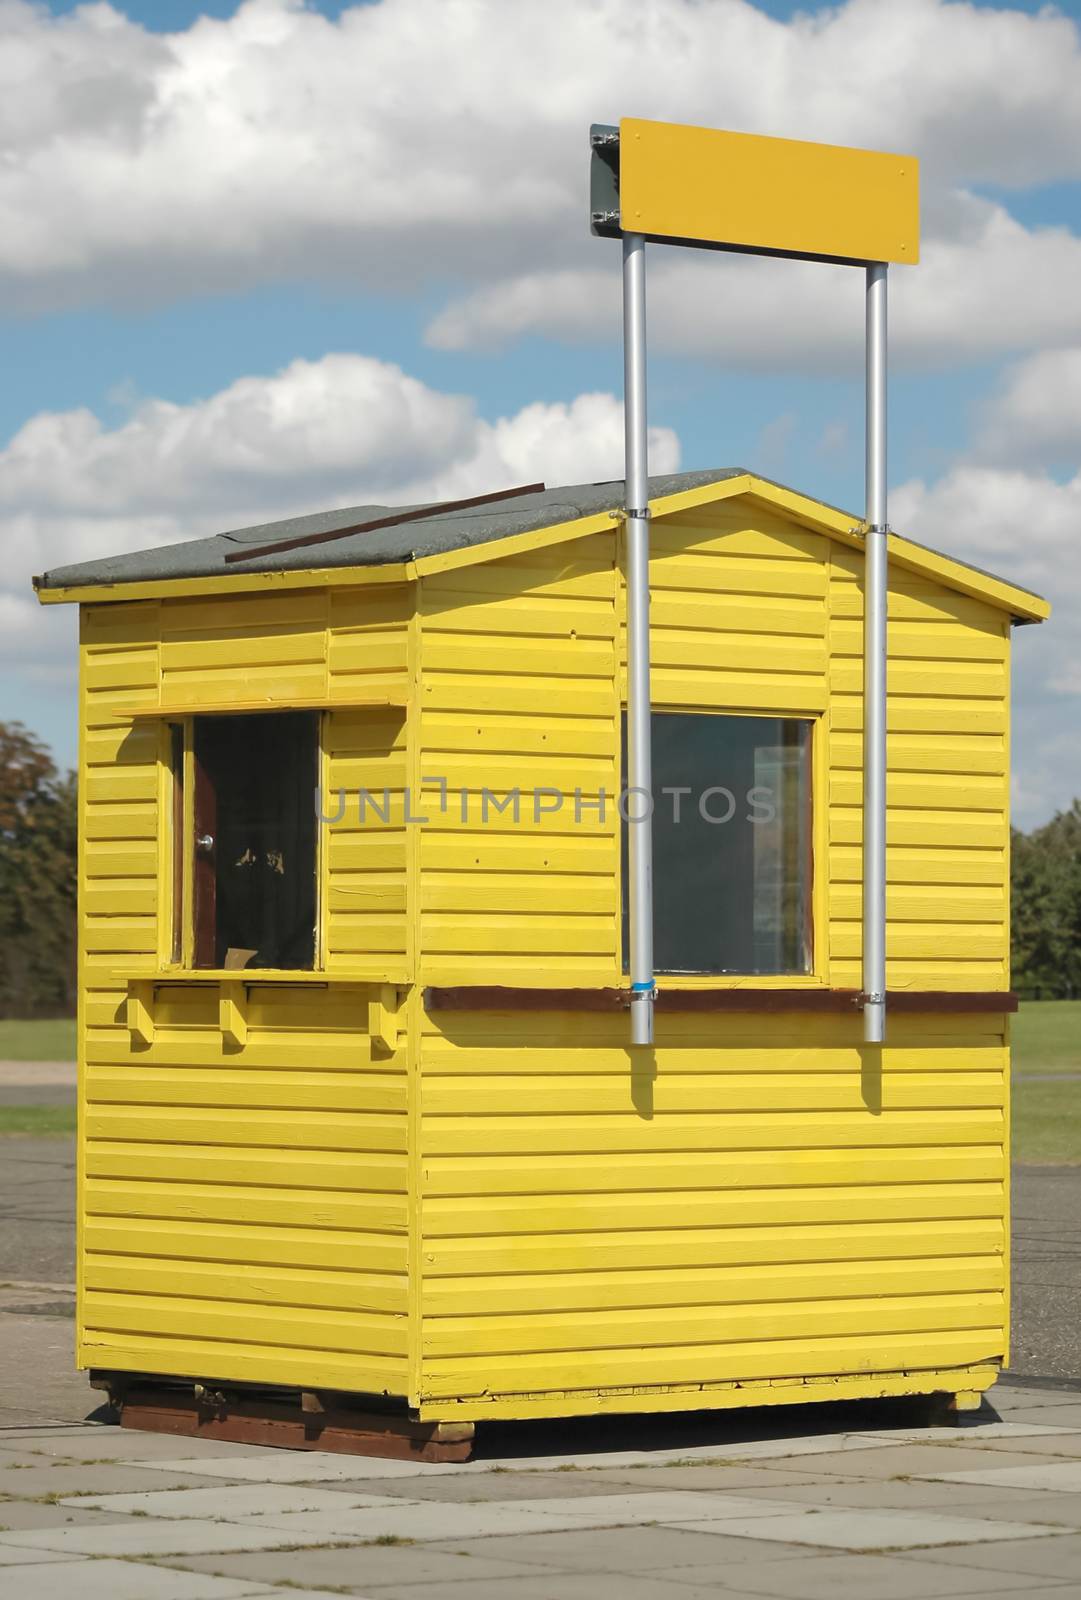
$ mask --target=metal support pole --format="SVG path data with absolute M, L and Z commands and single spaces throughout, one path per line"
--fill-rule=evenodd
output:
M 642 234 L 623 235 L 625 498 L 627 569 L 627 638 L 628 660 L 627 707 L 628 754 L 626 811 L 628 816 L 629 874 L 629 928 L 631 1045 L 652 1045 L 654 1007 L 652 845 L 651 719 L 649 608 L 649 499 L 646 395 L 645 242 Z
M 886 866 L 887 572 L 886 403 L 887 358 L 887 266 L 877 263 L 866 268 L 866 533 L 864 605 L 863 967 L 864 1041 L 879 1044 L 885 1039 L 886 972 L 885 935 Z

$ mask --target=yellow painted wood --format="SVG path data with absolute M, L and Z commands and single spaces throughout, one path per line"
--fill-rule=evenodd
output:
M 1008 1032 L 1004 1015 L 893 1015 L 885 1051 L 865 1054 L 858 1015 L 660 1013 L 651 1061 L 631 1060 L 621 1013 L 428 1011 L 424 991 L 442 983 L 586 987 L 621 983 L 618 793 L 624 605 L 619 521 L 605 516 L 433 560 L 374 582 L 345 568 L 328 577 L 96 597 L 82 617 L 78 1349 L 82 1363 L 177 1375 L 393 1394 L 432 1417 L 548 1415 L 986 1387 L 1007 1350 Z M 709 712 L 802 715 L 812 719 L 815 971 L 797 978 L 668 978 L 666 987 L 859 987 L 861 531 L 839 513 L 747 477 L 657 502 L 652 557 L 655 704 Z M 1040 608 L 1032 596 L 892 541 L 888 906 L 890 987 L 1002 990 L 1008 985 L 1008 617 Z M 319 967 L 310 972 L 193 970 L 190 926 L 173 965 L 167 721 L 247 707 L 320 709 L 323 797 L 318 853 Z M 532 805 L 535 786 L 569 796 L 559 810 Z M 190 733 L 184 835 L 192 833 Z M 185 852 L 183 902 L 191 905 L 191 851 Z
M 858 261 L 914 263 L 919 259 L 919 163 L 914 157 L 625 117 L 620 124 L 620 219 L 623 230 L 681 240 L 716 243 L 745 250 Z

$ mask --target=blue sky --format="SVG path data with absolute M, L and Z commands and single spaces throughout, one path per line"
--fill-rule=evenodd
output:
M 619 397 L 618 249 L 584 239 L 587 123 L 620 114 L 618 86 L 598 67 L 595 89 L 580 69 L 557 131 L 548 110 L 495 89 L 463 108 L 404 24 L 398 57 L 389 18 L 376 48 L 347 3 L 310 3 L 331 28 L 309 26 L 282 0 L 254 0 L 244 33 L 234 3 L 127 0 L 113 8 L 127 22 L 106 37 L 66 0 L 35 8 L 16 0 L 12 36 L 58 75 L 56 102 L 9 132 L 36 177 L 16 198 L 34 223 L 26 259 L 0 260 L 0 445 L 14 490 L 0 504 L 19 550 L 42 565 L 104 552 L 112 527 L 125 546 L 242 521 L 244 514 L 337 502 L 354 481 L 336 459 L 323 474 L 303 453 L 291 488 L 272 452 L 262 496 L 250 470 L 186 455 L 180 492 L 116 486 L 143 433 L 159 451 L 179 429 L 187 451 L 215 401 L 242 380 L 267 383 L 286 368 L 327 384 L 326 357 L 344 355 L 383 365 L 357 370 L 349 383 L 398 367 L 458 429 L 477 461 L 517 462 L 491 431 L 504 418 L 524 437 L 532 402 L 557 410 L 594 391 Z M 684 100 L 673 54 L 671 100 L 643 113 L 879 145 L 884 134 L 856 89 L 865 70 L 869 109 L 897 93 L 898 147 L 919 149 L 928 199 L 925 267 L 892 275 L 899 338 L 891 391 L 891 484 L 920 526 L 906 530 L 1033 584 L 1058 565 L 1013 551 L 1008 527 L 981 540 L 987 507 L 1003 503 L 1002 472 L 1026 475 L 1056 528 L 1069 516 L 1077 450 L 1033 411 L 1036 368 L 1081 347 L 1081 296 L 1070 253 L 1081 237 L 1081 141 L 1064 98 L 1081 104 L 1081 70 L 1036 18 L 1039 5 L 1014 3 L 1010 38 L 996 36 L 1005 8 L 927 0 L 855 0 L 832 8 L 730 0 L 641 0 L 641 15 L 670 11 L 682 25 L 747 40 L 770 19 L 785 25 L 807 107 L 786 103 L 785 126 L 763 125 L 775 87 L 697 83 Z M 742 463 L 855 511 L 862 505 L 862 282 L 855 271 L 823 290 L 798 277 L 749 279 L 732 258 L 708 256 L 682 291 L 667 263 L 659 267 L 650 372 L 650 420 L 676 436 L 683 468 Z M 432 190 L 405 222 L 373 205 L 343 246 L 335 216 L 364 211 L 369 173 L 394 176 L 395 150 L 369 155 L 397 107 L 367 122 L 364 76 L 378 53 L 400 68 L 400 99 L 432 119 L 421 157 L 451 129 L 468 161 L 491 162 L 491 191 L 462 201 L 469 223 L 421 225 Z M 1039 822 L 1081 790 L 1081 754 L 1069 596 L 1066 629 L 1055 646 L 1020 638 L 1019 806 L 1022 821 Z M 180 52 L 192 94 L 206 94 L 217 50 L 253 94 L 228 151 L 252 134 L 250 165 L 215 199 L 217 152 L 182 126 L 159 161 L 160 187 L 180 198 L 167 207 L 130 155 L 167 78 L 170 35 L 196 41 L 200 15 L 223 24 L 205 50 Z M 0 717 L 18 716 L 49 739 L 62 762 L 74 758 L 73 702 L 60 622 L 47 652 L 31 661 L 18 646 L 0 684 Z M 346 201 L 307 198 L 325 180 L 305 146 L 298 178 L 288 164 L 309 133 L 302 119 L 283 134 L 276 108 L 291 71 L 313 100 L 349 51 L 356 52 L 356 101 L 345 86 L 317 160 L 346 170 Z M 499 145 L 518 117 L 551 185 L 579 186 L 582 224 L 556 202 L 544 232 L 505 199 Z M 506 18 L 545 13 L 539 0 L 520 0 L 492 15 L 488 87 L 525 72 Z M 898 21 L 911 12 L 912 28 L 944 42 L 927 71 L 917 51 L 889 82 Z M 841 111 L 815 95 L 816 58 L 839 72 Z M 395 17 L 440 22 L 437 0 L 394 0 Z M 443 484 L 456 465 L 422 460 L 408 483 Z M 462 312 L 463 334 L 433 334 L 448 306 Z M 282 385 L 236 405 L 284 406 Z M 936 305 L 955 307 L 944 334 L 925 283 L 940 284 Z M 687 296 L 707 337 L 701 343 L 680 315 Z M 417 150 L 401 149 L 401 172 L 417 183 Z M 961 526 L 954 507 L 968 486 L 972 526 Z M 276 174 L 284 213 L 298 210 L 293 228 L 274 216 Z M 1065 76 L 1023 92 L 1015 86 L 1043 72 Z M 107 207 L 119 206 L 114 238 L 99 223 Z M 476 142 L 475 120 L 491 115 L 490 142 Z M 817 12 L 818 38 L 791 32 Z M 1081 20 L 1081 2 L 1056 8 L 1064 19 Z M 126 162 L 124 188 L 102 170 Z M 630 83 L 628 113 L 648 96 Z M 369 24 L 391 10 L 369 0 Z M 500 0 L 468 0 L 479 16 Z M 985 274 L 969 296 L 964 273 Z M 1054 378 L 1072 393 L 1072 367 Z M 610 14 L 623 28 L 634 7 Z M 97 419 L 90 444 L 83 412 Z

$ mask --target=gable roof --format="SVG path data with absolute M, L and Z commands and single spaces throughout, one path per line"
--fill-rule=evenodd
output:
M 417 576 L 431 565 L 444 565 L 459 552 L 479 552 L 473 559 L 491 559 L 509 552 L 524 536 L 551 534 L 552 541 L 581 536 L 608 526 L 624 504 L 624 482 L 616 480 L 515 494 L 472 509 L 432 506 L 430 515 L 368 531 L 356 526 L 407 512 L 425 511 L 424 505 L 362 505 L 259 524 L 177 544 L 50 569 L 33 581 L 40 600 L 123 600 L 146 592 L 165 593 L 199 579 L 201 593 L 212 587 L 233 591 L 269 574 L 331 573 L 347 567 L 361 575 L 367 569 L 401 565 L 404 576 Z M 655 517 L 740 494 L 861 549 L 864 525 L 856 517 L 740 468 L 733 467 L 650 477 L 650 501 Z M 1050 613 L 1042 598 L 972 566 L 891 534 L 890 557 L 942 584 L 979 597 L 1010 612 L 1017 620 L 1040 621 Z M 314 535 L 340 535 L 325 543 L 315 542 L 280 551 L 243 556 L 243 551 Z M 486 552 L 485 546 L 505 544 L 508 548 Z

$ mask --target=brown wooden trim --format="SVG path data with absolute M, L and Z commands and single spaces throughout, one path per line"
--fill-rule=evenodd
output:
M 178 965 L 182 959 L 183 935 L 185 916 L 183 889 L 184 870 L 183 803 L 184 732 L 182 723 L 170 723 L 168 727 L 171 773 L 170 804 L 171 908 L 170 951 L 171 960 Z
M 805 988 L 739 988 L 681 989 L 659 987 L 655 1006 L 662 1012 L 705 1013 L 709 1012 L 855 1014 L 861 1009 L 861 991 Z M 489 986 L 447 986 L 425 988 L 424 1002 L 426 1011 L 470 1011 L 483 1010 L 617 1012 L 629 1007 L 629 991 L 615 988 L 573 989 L 542 989 Z M 900 990 L 887 993 L 887 1013 L 1003 1014 L 1017 1012 L 1018 995 L 1007 991 L 969 992 Z
M 122 1427 L 190 1438 L 206 1438 L 254 1445 L 430 1462 L 458 1462 L 470 1459 L 473 1448 L 473 1429 L 471 1425 L 415 1421 L 405 1415 L 363 1409 L 363 1397 L 333 1393 L 223 1388 L 208 1384 L 176 1386 L 150 1378 L 140 1381 L 122 1374 L 93 1373 L 92 1387 L 107 1390 Z
M 227 565 L 300 548 L 337 541 L 353 535 L 406 524 L 531 494 L 545 492 L 545 483 L 537 482 L 495 492 L 424 506 L 408 511 L 401 511 L 382 517 L 335 530 L 292 537 L 226 554 L 224 559 Z

